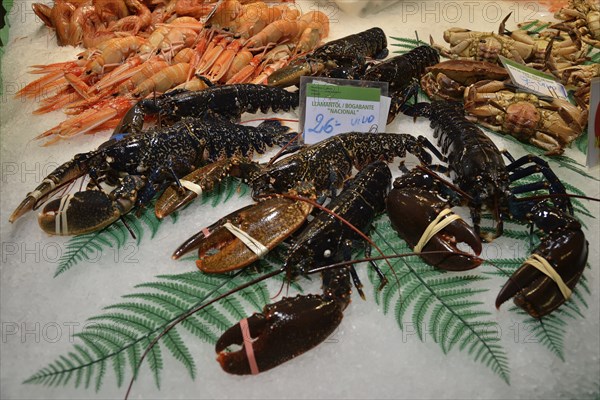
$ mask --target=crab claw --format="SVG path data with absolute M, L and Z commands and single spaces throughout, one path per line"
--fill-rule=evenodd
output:
M 313 207 L 308 203 L 281 197 L 272 197 L 253 205 L 248 206 L 228 215 L 189 239 L 175 251 L 172 258 L 178 258 L 182 255 L 194 249 L 198 249 L 199 259 L 196 263 L 199 269 L 208 273 L 220 273 L 242 268 L 257 260 L 264 255 L 260 252 L 271 250 L 302 226 Z M 243 241 L 241 237 L 254 243 L 254 249 Z
M 417 245 L 427 228 L 443 210 L 449 208 L 445 202 L 430 192 L 418 187 L 406 187 L 401 189 L 396 187 L 390 191 L 387 200 L 387 211 L 393 227 L 404 240 L 413 248 Z M 480 265 L 482 260 L 457 248 L 457 243 L 466 243 L 477 256 L 482 252 L 481 240 L 475 231 L 461 219 L 456 219 L 431 238 L 422 248 L 423 253 L 421 257 L 429 264 L 445 270 L 460 271 L 472 269 Z M 426 253 L 435 251 L 444 253 Z M 449 213 L 445 218 L 451 217 Z
M 275 367 L 309 350 L 322 342 L 333 333 L 343 318 L 342 308 L 337 301 L 318 295 L 302 295 L 291 298 L 286 298 L 276 303 L 265 306 L 262 313 L 257 313 L 228 329 L 219 339 L 216 344 L 217 360 L 225 372 L 238 375 L 262 372 Z M 232 345 L 242 345 L 240 350 L 228 352 L 227 348 Z M 249 331 L 244 338 L 243 330 L 245 323 Z
M 50 234 L 61 235 L 75 235 L 89 233 L 102 229 L 115 221 L 134 207 L 138 191 L 143 185 L 143 179 L 133 176 L 126 176 L 123 180 L 123 185 L 108 194 L 100 190 L 89 190 L 67 195 L 47 203 L 38 217 L 38 222 L 41 229 Z
M 534 223 L 547 234 L 543 239 L 531 258 L 524 262 L 518 270 L 512 275 L 499 292 L 495 303 L 497 308 L 513 296 L 515 304 L 523 309 L 534 318 L 539 318 L 548 314 L 560 306 L 569 298 L 570 290 L 574 288 L 581 276 L 587 262 L 588 254 L 588 243 L 581 229 L 580 223 L 573 218 L 557 209 L 545 207 L 534 207 Z M 531 265 L 541 259 L 546 260 L 550 268 L 554 270 L 568 289 L 561 290 L 561 284 Z

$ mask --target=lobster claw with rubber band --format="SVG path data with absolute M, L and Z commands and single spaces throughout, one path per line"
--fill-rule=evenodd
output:
M 219 339 L 216 345 L 217 359 L 224 371 L 233 374 L 256 374 L 273 368 L 313 348 L 322 342 L 333 333 L 343 318 L 342 310 L 335 300 L 324 298 L 318 295 L 310 295 L 286 298 L 276 303 L 265 306 L 263 312 L 255 314 L 241 321 L 227 330 Z M 226 351 L 227 347 L 234 345 L 242 345 L 242 349 L 232 352 Z
M 392 225 L 399 235 L 403 239 L 418 253 L 424 252 L 420 255 L 428 264 L 445 270 L 456 271 L 462 271 L 475 268 L 481 264 L 483 260 L 459 249 L 456 244 L 461 243 L 467 244 L 478 257 L 482 250 L 481 239 L 474 229 L 458 216 L 451 211 L 447 201 L 442 200 L 437 194 L 442 192 L 444 188 L 432 174 L 416 168 L 396 179 L 386 201 L 387 211 Z
M 574 218 L 557 208 L 548 206 L 544 203 L 540 203 L 532 208 L 530 219 L 544 234 L 540 244 L 535 250 L 531 257 L 527 259 L 519 269 L 515 271 L 499 292 L 496 301 L 497 309 L 503 303 L 514 296 L 514 303 L 535 318 L 540 318 L 550 313 L 569 299 L 585 268 L 588 256 L 588 243 L 581 228 L 581 224 Z

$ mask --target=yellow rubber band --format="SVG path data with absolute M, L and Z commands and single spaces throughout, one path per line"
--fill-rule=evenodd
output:
M 443 209 L 438 215 L 428 226 L 423 233 L 423 234 L 417 244 L 414 248 L 414 253 L 420 253 L 424 247 L 434 236 L 451 223 L 456 220 L 462 219 L 459 215 L 454 214 L 445 218 L 445 216 L 452 213 L 452 210 L 448 209 Z
M 556 283 L 560 290 L 564 298 L 567 300 L 571 297 L 572 292 L 570 288 L 566 285 L 562 278 L 551 265 L 547 260 L 537 254 L 533 254 L 523 263 L 533 266 L 541 272 L 546 275 Z
M 235 236 L 239 239 L 252 251 L 260 258 L 263 258 L 270 250 L 256 239 L 252 237 L 247 233 L 228 222 L 222 225 L 227 229 Z
M 202 187 L 194 182 L 182 179 L 180 179 L 180 182 L 183 187 L 197 194 L 197 196 L 201 196 L 203 191 Z

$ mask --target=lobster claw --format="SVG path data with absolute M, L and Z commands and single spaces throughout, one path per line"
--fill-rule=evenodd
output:
M 51 194 L 60 187 L 84 175 L 89 172 L 89 160 L 95 156 L 96 152 L 92 152 L 85 154 L 78 154 L 71 160 L 61 165 L 49 174 L 34 191 L 30 192 L 14 211 L 9 218 L 9 222 L 13 222 L 29 211 L 33 210 L 38 202 Z
M 137 192 L 144 184 L 144 180 L 136 176 L 127 176 L 122 179 L 122 185 L 108 194 L 100 190 L 89 190 L 67 195 L 49 202 L 44 207 L 38 218 L 39 227 L 47 233 L 58 235 L 79 235 L 99 230 L 114 222 L 134 207 L 137 196 Z
M 300 227 L 312 210 L 312 206 L 305 202 L 282 197 L 272 197 L 253 205 L 245 207 L 221 219 L 211 226 L 190 238 L 175 251 L 173 255 L 175 259 L 192 250 L 198 249 L 199 259 L 196 263 L 198 268 L 204 272 L 211 273 L 220 273 L 242 268 L 259 259 L 261 254 L 253 250 L 240 239 L 240 233 L 256 243 L 260 248 L 270 250 L 274 248 Z M 237 235 L 232 231 L 238 231 Z
M 535 206 L 533 210 L 534 216 L 534 223 L 547 234 L 543 239 L 531 258 L 524 262 L 518 270 L 512 275 L 499 292 L 495 302 L 497 308 L 506 301 L 514 296 L 514 303 L 535 318 L 540 318 L 550 313 L 564 303 L 569 297 L 569 291 L 574 288 L 584 271 L 588 256 L 588 243 L 581 229 L 581 225 L 578 221 L 556 208 L 544 206 Z M 546 260 L 568 289 L 561 290 L 559 283 L 533 266 L 540 259 Z
M 180 179 L 181 189 L 172 185 L 160 196 L 155 205 L 155 213 L 158 219 L 162 219 L 189 203 L 199 196 L 204 192 L 212 191 L 217 184 L 226 176 L 231 174 L 231 169 L 243 162 L 249 163 L 250 161 L 236 157 L 232 158 L 227 158 L 204 166 L 193 171 L 189 174 Z
M 217 359 L 224 371 L 233 374 L 254 374 L 271 369 L 309 350 L 322 342 L 333 333 L 343 318 L 342 308 L 337 301 L 318 295 L 300 295 L 293 298 L 286 298 L 276 303 L 265 306 L 262 313 L 257 313 L 228 329 L 219 339 L 216 344 Z M 227 348 L 232 345 L 242 345 L 240 350 L 228 352 Z M 244 338 L 243 328 L 246 323 L 249 331 Z
M 444 209 L 448 209 L 447 203 L 430 192 L 418 187 L 412 187 L 398 188 L 395 184 L 395 188 L 391 190 L 386 201 L 388 214 L 393 227 L 404 240 L 413 248 L 417 245 L 427 228 Z M 483 260 L 458 249 L 457 243 L 466 243 L 477 256 L 482 252 L 482 245 L 479 236 L 463 219 L 456 219 L 436 234 L 421 248 L 424 253 L 420 256 L 429 264 L 445 270 L 458 271 L 468 270 L 479 266 Z M 426 253 L 435 251 L 444 253 Z M 451 217 L 449 213 L 445 218 Z

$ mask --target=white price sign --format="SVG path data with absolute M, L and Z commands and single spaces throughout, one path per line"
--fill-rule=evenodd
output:
M 307 83 L 304 88 L 305 98 L 305 103 L 303 124 L 304 142 L 308 144 L 316 143 L 333 135 L 346 132 L 360 132 L 379 131 L 381 127 L 385 127 L 386 120 L 389 107 L 389 98 L 381 96 L 381 87 L 368 87 L 337 85 L 318 83 Z
M 548 75 L 529 67 L 523 65 L 501 56 L 499 57 L 502 63 L 507 70 L 514 84 L 522 88 L 540 95 L 569 100 L 567 91 L 563 85 L 555 80 L 551 75 Z

